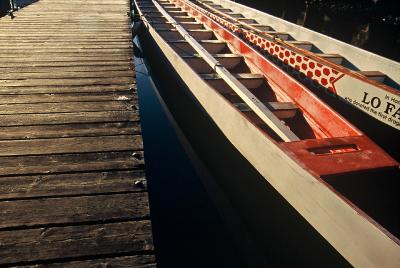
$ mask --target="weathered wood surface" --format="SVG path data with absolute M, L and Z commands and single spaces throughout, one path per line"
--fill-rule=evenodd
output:
M 92 85 L 70 86 L 49 86 L 45 85 L 38 87 L 31 86 L 21 87 L 10 87 L 4 86 L 0 87 L 0 94 L 5 94 L 9 95 L 18 94 L 36 94 L 40 93 L 44 94 L 48 93 L 51 94 L 74 93 L 89 93 L 112 92 L 118 92 L 122 91 L 126 92 L 129 89 L 135 90 L 135 86 L 132 82 L 127 89 L 127 85 L 123 83 L 120 84 L 116 83 L 117 84 L 97 85 Z
M 0 18 L 0 266 L 49 267 L 155 267 L 146 179 L 144 171 L 143 147 L 133 64 L 128 0 L 41 0 L 15 13 L 16 17 L 12 20 L 8 17 Z
M 21 268 L 58 268 L 62 267 L 79 268 L 87 268 L 110 267 L 121 267 L 121 268 L 125 267 L 148 268 L 152 268 L 156 267 L 155 263 L 155 259 L 153 255 L 142 255 L 140 256 L 129 256 L 113 258 L 107 258 L 94 260 L 82 261 L 78 261 L 62 263 L 56 263 L 40 265 L 24 266 L 18 266 Z
M 124 253 L 127 255 L 131 255 L 136 252 L 142 252 L 151 251 L 153 247 L 151 239 L 151 228 L 149 220 L 140 220 L 136 221 L 128 221 L 120 223 L 96 224 L 61 227 L 47 227 L 21 230 L 17 231 L 4 231 L 0 232 L 0 240 L 2 241 L 0 255 L 0 260 L 4 263 L 13 263 L 34 261 L 38 259 L 55 259 L 61 256 L 65 258 L 75 258 L 95 254 L 101 256 L 118 253 Z
M 81 172 L 94 171 L 117 170 L 143 169 L 143 152 L 135 151 L 127 151 L 125 152 L 88 153 L 72 154 L 38 155 L 39 156 L 21 156 L 1 157 L 2 163 L 0 166 L 0 173 L 10 175 L 50 174 L 55 173 Z M 136 158 L 140 155 L 140 159 Z
M 45 196 L 80 195 L 100 193 L 129 192 L 146 191 L 146 184 L 145 175 L 142 171 L 126 170 L 116 170 L 114 171 L 92 172 L 83 172 L 71 174 L 47 174 L 43 175 L 39 174 L 35 175 L 0 177 L 0 200 L 11 199 L 18 199 Z
M 131 111 L 107 111 L 105 112 L 99 111 L 95 112 L 79 112 L 57 113 L 46 113 L 26 115 L 27 114 L 5 115 L 0 115 L 0 126 L 10 126 L 33 125 L 46 125 L 78 123 L 108 122 L 117 122 L 136 121 L 140 120 L 138 114 Z

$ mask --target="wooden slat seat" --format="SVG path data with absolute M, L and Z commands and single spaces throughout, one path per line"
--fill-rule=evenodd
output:
M 172 17 L 179 16 L 188 16 L 188 13 L 184 11 L 171 11 L 169 12 L 168 12 Z
M 260 74 L 244 73 L 233 74 L 246 88 L 251 89 L 255 89 L 259 87 L 264 83 L 265 83 L 265 78 L 264 76 Z M 201 77 L 206 80 L 209 84 L 218 90 L 221 94 L 225 94 L 226 93 L 231 92 L 231 90 L 229 86 L 225 83 L 219 75 L 213 73 L 211 74 L 202 74 Z
M 287 43 L 291 44 L 299 48 L 310 51 L 312 50 L 314 45 L 310 42 L 306 41 L 287 41 Z
M 274 113 L 280 120 L 293 118 L 299 110 L 297 106 L 290 102 L 265 102 L 264 105 Z M 250 108 L 249 106 L 244 103 L 234 103 L 235 107 L 242 112 L 245 113 L 253 112 Z M 259 119 L 260 123 L 264 123 L 260 120 Z
M 243 18 L 245 17 L 241 14 L 236 13 L 232 12 L 226 12 L 225 14 L 230 16 L 231 17 L 238 19 L 239 18 Z
M 343 63 L 344 59 L 344 57 L 338 54 L 331 54 L 319 53 L 314 54 L 319 57 L 323 58 L 333 63 L 340 65 Z
M 243 72 L 243 69 L 247 69 L 244 71 L 249 71 L 247 66 L 244 64 L 244 60 L 242 56 L 235 54 L 213 54 L 213 57 L 222 65 L 228 70 L 232 72 L 237 73 Z M 209 73 L 213 73 L 213 68 L 206 63 L 201 57 L 195 54 L 196 55 L 187 55 L 182 57 L 196 72 L 200 74 Z
M 232 9 L 226 8 L 220 7 L 222 8 L 216 8 L 221 12 L 225 12 L 223 13 L 228 12 L 232 12 Z
M 245 18 L 238 18 L 237 20 L 243 23 L 249 24 L 253 24 L 258 23 L 255 19 Z
M 383 83 L 384 82 L 386 78 L 386 74 L 383 73 L 379 71 L 358 71 L 358 73 L 363 75 L 367 77 L 369 79 L 377 81 L 381 83 Z
M 141 8 L 143 11 L 144 12 L 147 14 L 148 13 L 152 13 L 157 12 L 157 9 L 153 6 L 147 6 L 145 7 L 141 7 Z
M 215 54 L 219 53 L 228 52 L 229 50 L 225 42 L 224 42 L 217 40 L 200 40 L 199 43 L 210 53 Z M 191 54 L 195 54 L 195 50 L 193 48 L 187 41 L 183 40 L 175 40 L 177 41 L 172 41 L 168 42 L 179 54 L 186 55 Z
M 196 30 L 188 30 L 188 31 L 193 38 L 197 40 L 204 40 L 215 39 L 215 35 L 214 34 L 211 30 L 203 29 L 198 29 Z M 174 29 L 158 29 L 158 33 L 165 39 L 168 41 L 179 40 L 183 39 L 179 32 Z
M 264 25 L 256 23 L 255 24 L 251 23 L 248 25 L 251 26 L 258 29 L 258 30 L 265 31 L 273 31 L 273 28 L 272 27 L 268 25 Z
M 165 8 L 171 7 L 175 7 L 176 5 L 172 3 L 166 2 L 160 2 L 161 5 Z
M 276 38 L 278 38 L 286 41 L 287 40 L 291 39 L 291 38 L 290 34 L 289 34 L 285 32 L 268 31 L 265 31 L 265 33 L 272 35 Z
M 183 10 L 179 7 L 173 6 L 164 6 L 166 5 L 163 6 L 166 11 L 169 12 L 176 11 L 180 11 Z
M 202 3 L 207 3 L 208 4 L 214 8 L 218 9 L 219 8 L 223 8 L 223 6 L 218 4 L 213 3 L 212 1 L 208 2 L 209 1 L 205 1 Z
M 180 22 L 180 23 L 185 29 L 189 30 L 204 29 L 204 25 L 196 22 Z M 167 22 L 153 22 L 152 24 L 154 28 L 158 30 L 161 29 L 174 29 L 174 27 L 171 23 Z
M 174 19 L 179 22 L 194 22 L 196 21 L 193 17 L 187 16 L 175 16 Z
M 153 11 L 146 12 L 144 16 L 146 17 L 150 17 L 150 18 L 154 16 L 155 16 L 159 17 L 161 13 L 159 11 L 155 10 Z

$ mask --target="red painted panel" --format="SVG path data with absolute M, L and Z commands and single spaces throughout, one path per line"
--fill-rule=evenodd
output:
M 287 149 L 289 154 L 300 160 L 307 168 L 315 172 L 319 175 L 329 175 L 360 171 L 379 168 L 387 168 L 391 167 L 398 168 L 399 164 L 365 136 L 359 136 L 355 137 L 329 138 L 324 139 L 306 140 L 281 144 L 283 148 Z

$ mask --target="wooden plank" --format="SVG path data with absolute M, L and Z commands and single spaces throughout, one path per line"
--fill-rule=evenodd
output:
M 100 111 L 98 112 L 80 112 L 66 113 L 44 114 L 33 114 L 29 116 L 29 117 L 23 114 L 11 115 L 0 115 L 0 126 L 8 126 L 39 125 L 48 125 L 80 123 L 112 122 L 138 121 L 140 116 L 132 111 Z
M 60 22 L 53 21 L 50 25 L 49 22 L 37 21 L 19 21 L 5 21 L 1 23 L 4 28 L 17 29 L 23 31 L 27 29 L 38 29 L 38 27 L 44 26 L 49 27 L 46 29 L 54 29 L 56 30 L 61 28 L 64 29 L 76 29 L 76 23 Z M 130 25 L 128 22 L 123 21 L 119 21 L 119 22 L 107 20 L 108 21 L 103 21 L 91 22 L 89 21 L 80 23 L 80 27 L 85 27 L 85 30 L 97 30 L 101 31 L 101 29 L 109 30 L 114 28 L 119 29 L 129 29 Z
M 135 106 L 129 101 L 99 101 L 91 102 L 88 101 L 84 102 L 65 102 L 61 105 L 58 103 L 38 103 L 16 104 L 0 104 L 0 115 L 11 114 L 37 114 L 46 113 L 44 114 L 53 113 L 83 112 L 106 111 L 133 111 Z
M 55 53 L 51 53 L 39 55 L 35 53 L 30 54 L 25 52 L 25 55 L 13 54 L 3 55 L 2 53 L 0 56 L 0 62 L 4 64 L 3 66 L 9 62 L 11 63 L 16 62 L 30 61 L 41 62 L 46 61 L 44 62 L 52 61 L 67 62 L 76 61 L 80 62 L 81 61 L 85 62 L 88 61 L 119 61 L 123 60 L 127 62 L 131 60 L 130 54 L 126 53 L 113 53 L 103 55 L 96 53 L 91 55 L 87 54 L 80 55 L 74 53 L 70 55 L 64 55 Z
M 56 39 L 41 39 L 37 38 L 33 39 L 26 39 L 20 38 L 18 41 L 17 38 L 12 38 L 15 40 L 6 39 L 0 39 L 0 44 L 7 46 L 15 45 L 17 41 L 18 46 L 22 46 L 32 44 L 45 44 L 60 45 L 65 44 L 70 46 L 73 45 L 78 45 L 82 44 L 91 45 L 99 45 L 103 44 L 114 45 L 122 44 L 131 45 L 131 41 L 128 39 L 117 39 L 119 38 L 111 39 L 97 39 L 89 38 L 82 36 L 81 38 L 67 39 L 60 40 Z
M 108 136 L 86 137 L 59 138 L 55 139 L 43 139 L 21 140 L 4 140 L 0 141 L 0 156 L 38 155 L 43 154 L 54 154 L 77 153 L 98 152 L 117 151 L 140 150 L 143 148 L 142 138 L 138 135 L 120 135 L 116 136 Z
M 43 125 L 31 126 L 1 127 L 0 130 L 0 140 L 23 139 L 52 138 L 71 137 L 94 136 L 119 135 L 140 135 L 141 129 L 139 122 L 116 122 L 114 123 L 102 123 L 80 124 Z
M 95 222 L 107 220 L 129 220 L 147 217 L 149 213 L 147 193 L 138 192 L 136 193 L 118 194 L 69 197 L 43 198 L 26 200 L 6 201 L 0 202 L 0 210 L 2 214 L 2 219 L 0 223 L 0 229 L 5 228 L 31 226 L 54 224 L 63 224 L 91 222 Z
M 130 38 L 130 34 L 125 37 L 118 36 L 102 35 L 92 34 L 94 35 L 85 35 L 83 36 L 79 34 L 71 35 L 67 36 L 61 35 L 48 35 L 42 34 L 44 35 L 38 35 L 22 36 L 18 35 L 12 36 L 7 35 L 3 36 L 0 36 L 0 40 L 4 41 L 8 41 L 8 44 L 11 44 L 11 42 L 21 40 L 49 40 L 49 39 L 61 41 L 68 40 L 72 41 L 79 40 L 86 40 L 90 39 L 93 41 L 103 40 L 116 41 L 120 40 L 124 41 L 128 41 Z
M 94 50 L 86 51 L 82 50 L 70 51 L 65 51 L 63 52 L 56 49 L 47 49 L 49 50 L 42 51 L 26 50 L 22 52 L 18 51 L 10 52 L 6 50 L 1 52 L 0 57 L 2 60 L 10 58 L 22 58 L 20 57 L 27 58 L 47 58 L 53 56 L 57 59 L 58 57 L 79 58 L 83 57 L 88 58 L 96 58 L 117 56 L 121 57 L 125 56 L 128 57 L 131 55 L 131 51 L 124 49 L 96 49 L 99 51 L 92 51 Z
M 10 95 L 27 94 L 56 94 L 74 93 L 72 92 L 81 93 L 93 93 L 116 92 L 126 92 L 131 89 L 134 89 L 136 92 L 136 85 L 133 83 L 129 84 L 123 83 L 119 84 L 115 82 L 114 84 L 102 85 L 89 85 L 67 86 L 45 86 L 47 85 L 39 86 L 34 86 L 16 87 L 8 86 L 0 87 L 0 95 L 6 94 Z
M 0 44 L 0 51 L 5 54 L 13 54 L 11 53 L 19 54 L 26 54 L 28 49 L 30 54 L 34 52 L 39 53 L 72 53 L 76 52 L 80 53 L 84 52 L 86 53 L 113 52 L 131 52 L 132 47 L 123 43 L 121 44 L 115 43 L 100 45 L 86 44 L 88 45 L 79 45 L 71 46 L 73 45 L 62 46 L 62 44 L 41 43 L 41 46 L 35 49 L 31 48 L 32 44 L 24 44 L 16 46 L 14 44 L 14 48 L 10 45 L 4 44 Z
M 39 19 L 43 21 L 43 18 L 56 18 L 59 14 L 66 15 L 83 16 L 85 15 L 91 18 L 106 19 L 119 19 L 123 20 L 122 18 L 126 17 L 127 20 L 126 12 L 130 10 L 126 8 L 113 9 L 113 6 L 107 7 L 103 7 L 103 9 L 95 9 L 91 8 L 89 12 L 84 12 L 87 10 L 77 10 L 73 7 L 68 7 L 62 6 L 64 7 L 50 6 L 43 6 L 39 9 L 44 13 L 37 14 L 33 14 L 31 12 L 24 14 L 25 9 L 22 9 L 20 14 L 24 15 L 23 18 L 28 19 L 33 19 L 31 20 Z M 120 13 L 126 13 L 123 15 Z
M 12 86 L 16 87 L 25 86 L 44 86 L 42 85 L 51 86 L 62 86 L 69 85 L 73 86 L 90 85 L 103 85 L 119 83 L 134 83 L 134 77 L 113 77 L 111 78 L 82 78 L 76 79 L 70 78 L 72 79 L 43 79 L 21 80 L 0 80 L 0 86 Z
M 22 176 L 0 177 L 0 199 L 6 199 L 27 198 L 45 196 L 76 195 L 125 192 L 129 191 L 134 192 L 147 190 L 145 174 L 141 171 L 103 171 L 101 172 L 88 172 L 61 174 L 30 175 Z
M 96 24 L 92 24 L 92 27 L 88 26 L 79 28 L 76 27 L 76 24 L 54 25 L 46 23 L 47 24 L 41 24 L 48 26 L 45 28 L 38 27 L 34 24 L 23 25 L 14 23 L 7 24 L 2 25 L 2 33 L 15 33 L 16 31 L 20 33 L 29 33 L 31 29 L 36 29 L 35 33 L 47 33 L 51 34 L 55 32 L 60 33 L 68 32 L 79 33 L 83 35 L 87 33 L 97 32 L 102 33 L 108 33 L 112 35 L 116 33 L 129 33 L 131 29 L 128 24 L 122 25 L 124 24 L 110 24 L 112 23 L 105 24 L 104 23 L 102 27 L 98 27 Z
M 53 37 L 64 38 L 68 38 L 81 37 L 82 35 L 81 33 L 77 32 L 71 32 L 61 33 L 57 32 L 39 33 L 35 32 L 35 33 L 30 32 L 24 33 L 22 37 L 19 33 L 15 33 L 15 31 L 14 30 L 13 34 L 7 33 L 3 33 L 1 30 L 0 34 L 0 38 L 4 38 L 23 37 L 29 38 L 30 37 L 43 37 L 48 38 Z M 104 38 L 108 38 L 110 39 L 114 37 L 117 37 L 121 39 L 126 38 L 130 38 L 132 34 L 128 33 L 113 33 L 115 34 L 109 33 L 104 33 L 98 32 L 100 33 L 92 34 L 85 34 L 85 37 L 90 37 L 97 38 L 99 37 Z
M 59 103 L 70 102 L 109 101 L 121 101 L 125 102 L 128 101 L 132 101 L 137 102 L 137 96 L 128 91 L 123 92 L 87 93 L 76 93 L 54 94 L 36 94 L 4 95 L 0 95 L 1 105 L 7 104 L 40 103 Z
M 41 61 L 49 61 L 53 58 L 53 61 L 70 61 L 73 59 L 78 60 L 86 60 L 103 59 L 110 61 L 113 57 L 117 60 L 124 60 L 128 63 L 130 59 L 132 53 L 127 50 L 123 50 L 117 51 L 113 50 L 105 51 L 101 54 L 96 51 L 84 52 L 74 51 L 76 52 L 70 51 L 63 52 L 57 51 L 46 51 L 39 53 L 32 51 L 28 50 L 20 53 L 4 53 L 0 54 L 0 60 L 4 62 L 4 61 L 8 60 L 13 61 L 22 61 L 25 59 Z
M 50 39 L 46 38 L 46 39 L 41 38 L 29 39 L 23 39 L 15 38 L 7 40 L 0 39 L 0 45 L 5 46 L 5 47 L 15 45 L 17 42 L 19 46 L 23 47 L 29 45 L 33 46 L 42 44 L 55 46 L 59 45 L 64 44 L 68 46 L 77 45 L 110 45 L 108 46 L 116 45 L 118 46 L 122 44 L 126 44 L 127 46 L 131 45 L 130 40 L 124 40 L 115 38 L 113 39 L 101 39 L 85 38 L 83 35 L 82 38 L 68 39 L 59 40 L 55 39 Z
M 92 14 L 86 13 L 86 17 L 82 18 L 85 14 L 80 15 L 82 16 L 76 16 L 79 15 L 75 13 L 71 13 L 66 16 L 62 17 L 57 14 L 53 14 L 50 16 L 46 16 L 46 14 L 41 14 L 36 16 L 28 14 L 22 14 L 26 11 L 26 7 L 18 12 L 19 16 L 17 16 L 13 19 L 6 17 L 0 18 L 3 21 L 11 21 L 16 23 L 21 22 L 36 22 L 34 21 L 46 22 L 45 18 L 49 19 L 49 23 L 55 21 L 75 23 L 79 23 L 79 21 L 86 22 L 86 23 L 100 21 L 98 22 L 102 22 L 109 21 L 115 23 L 123 23 L 128 21 L 128 17 L 125 18 L 124 16 L 103 18 L 99 16 L 96 17 Z M 51 14 L 49 10 L 47 14 Z
M 154 249 L 151 236 L 151 224 L 147 219 L 142 221 L 133 221 L 118 223 L 62 227 L 42 228 L 22 230 L 17 232 L 11 231 L 6 231 L 0 232 L 0 264 L 24 262 L 40 260 L 47 260 L 63 258 L 70 258 L 75 257 L 116 254 L 149 251 Z
M 16 58 L 10 59 L 6 62 L 0 59 L 0 63 L 1 61 L 5 62 L 3 63 L 0 68 L 13 68 L 18 67 L 16 68 L 25 67 L 82 67 L 95 66 L 93 67 L 100 66 L 112 66 L 119 65 L 123 62 L 128 61 L 125 59 L 112 58 L 100 60 L 95 58 L 89 58 L 76 60 L 72 59 L 65 59 L 58 61 L 52 61 L 48 59 L 40 61 L 39 59 L 38 61 L 28 60 L 24 61 L 20 59 Z M 126 66 L 133 66 L 129 62 Z
M 17 266 L 23 268 L 59 268 L 63 267 L 78 268 L 84 268 L 91 267 L 89 268 L 102 267 L 124 267 L 129 268 L 127 267 L 144 268 L 156 268 L 156 261 L 154 255 L 139 255 L 135 256 L 129 256 L 110 258 L 103 258 L 91 260 L 83 261 L 79 261 L 60 263 L 43 264 L 30 266 Z
M 87 72 L 76 72 L 78 71 L 70 72 L 62 72 L 40 73 L 25 73 L 23 72 L 10 74 L 6 74 L 2 75 L 2 80 L 10 80 L 33 79 L 68 79 L 75 78 L 73 79 L 88 78 L 98 78 L 121 77 L 132 77 L 134 73 L 130 70 L 122 71 L 100 71 L 92 70 L 91 72 L 85 71 Z
M 65 7 L 47 6 L 43 6 L 39 9 L 44 13 L 32 14 L 32 12 L 26 13 L 26 10 L 22 9 L 18 14 L 20 15 L 18 17 L 25 15 L 21 18 L 35 20 L 39 20 L 43 21 L 44 18 L 50 18 L 57 19 L 58 15 L 67 15 L 77 17 L 81 17 L 85 15 L 90 18 L 105 19 L 112 19 L 119 20 L 123 21 L 129 18 L 126 16 L 126 12 L 130 10 L 126 8 L 112 9 L 115 7 L 103 7 L 103 9 L 94 9 L 90 7 L 90 10 L 77 10 L 73 7 Z M 125 13 L 124 16 L 120 13 Z
M 92 72 L 94 69 L 98 72 L 111 71 L 130 71 L 131 76 L 135 74 L 132 68 L 129 64 L 120 64 L 116 63 L 111 65 L 93 65 L 96 67 L 90 66 L 61 66 L 57 67 L 35 66 L 26 66 L 4 67 L 0 67 L 0 72 L 5 73 L 12 75 L 24 73 L 27 75 L 37 73 L 60 73 L 58 74 L 73 72 Z
M 0 67 L 0 71 L 5 73 L 7 69 L 11 69 L 15 72 L 19 72 L 25 70 L 25 72 L 38 72 L 38 70 L 41 70 L 49 72 L 56 71 L 73 71 L 81 69 L 84 71 L 89 71 L 90 68 L 94 69 L 93 68 L 101 70 L 101 68 L 122 68 L 123 65 L 126 68 L 132 68 L 132 65 L 128 64 L 121 64 L 121 61 L 102 61 L 104 62 L 99 61 L 67 62 L 34 62 L 30 61 L 26 62 L 20 62 L 6 63 L 8 64 Z M 131 70 L 132 74 L 133 76 L 135 71 Z
M 1 157 L 0 173 L 4 176 L 12 175 L 35 174 L 47 174 L 67 172 L 84 172 L 95 171 L 116 170 L 139 169 L 143 169 L 144 162 L 142 151 L 127 151 L 125 152 L 112 152 L 71 154 L 49 155 L 21 156 Z
M 116 37 L 111 37 L 109 38 L 97 37 L 81 36 L 74 38 L 68 38 L 46 37 L 35 37 L 37 38 L 31 37 L 24 38 L 18 37 L 11 37 L 8 39 L 4 39 L 0 38 L 0 44 L 6 45 L 10 45 L 18 43 L 19 44 L 35 44 L 48 43 L 52 44 L 56 43 L 73 44 L 98 44 L 107 43 L 112 44 L 121 43 L 129 43 L 130 39 L 120 39 Z M 29 50 L 24 52 L 29 53 Z
M 102 34 L 105 36 L 120 36 L 120 33 L 126 33 L 126 32 L 130 33 L 130 27 L 118 28 L 114 29 L 110 28 L 102 30 L 98 29 L 90 29 L 78 30 L 71 27 L 70 28 L 66 27 L 61 27 L 63 28 L 57 27 L 59 28 L 47 28 L 42 30 L 38 30 L 34 33 L 39 36 L 48 35 L 53 35 L 55 31 L 59 34 L 78 34 L 82 36 L 98 34 Z M 30 34 L 33 27 L 31 29 L 27 28 L 21 28 L 17 29 L 19 34 L 23 35 L 32 36 L 28 34 Z M 2 31 L 4 33 L 13 34 L 17 31 L 13 26 L 8 28 L 3 28 Z

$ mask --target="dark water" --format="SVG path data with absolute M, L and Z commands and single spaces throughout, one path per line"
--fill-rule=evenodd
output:
M 2 16 L 6 14 L 8 10 L 9 11 L 10 9 L 10 5 L 9 1 L 4 0 L 0 0 L 0 16 Z
M 235 0 L 238 2 L 247 5 L 292 22 L 303 25 L 308 28 L 325 34 L 348 43 L 352 44 L 396 61 L 400 61 L 400 6 L 398 0 L 290 0 L 269 1 L 255 0 Z

